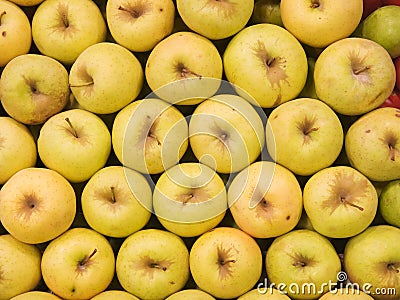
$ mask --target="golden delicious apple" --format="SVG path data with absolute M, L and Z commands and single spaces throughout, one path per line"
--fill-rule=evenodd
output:
M 290 298 L 281 291 L 278 290 L 274 288 L 259 287 L 259 288 L 251 290 L 248 292 L 239 297 L 237 300 L 290 300 Z
M 188 299 L 195 300 L 214 300 L 216 299 L 207 293 L 199 289 L 184 289 L 173 294 L 166 298 L 165 300 L 184 300 Z
M 375 300 L 371 296 L 362 291 L 352 288 L 344 287 L 342 288 L 335 289 L 326 293 L 321 297 L 320 296 L 319 300 L 370 300 Z
M 121 300 L 140 300 L 137 297 L 125 291 L 115 290 L 107 290 L 103 292 L 102 292 L 90 299 L 93 300 L 112 300 L 116 299 Z
M 60 300 L 62 299 L 57 296 L 49 292 L 37 291 L 28 291 L 30 292 L 23 293 L 16 296 L 10 299 L 11 300 Z
M 64 232 L 69 228 L 75 218 L 76 206 L 76 198 L 74 189 L 71 185 L 65 178 L 55 171 L 44 168 L 26 168 L 14 174 L 2 187 L 0 191 L 0 220 L 5 229 L 16 238 L 23 242 L 31 244 L 36 244 L 50 241 Z

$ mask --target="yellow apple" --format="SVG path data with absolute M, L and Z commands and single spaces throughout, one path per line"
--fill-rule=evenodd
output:
M 61 300 L 61 298 L 60 298 L 54 294 L 49 292 L 37 291 L 28 291 L 30 292 L 23 293 L 16 296 L 10 299 L 11 300 Z

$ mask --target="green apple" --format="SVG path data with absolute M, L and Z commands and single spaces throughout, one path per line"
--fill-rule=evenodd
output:
M 89 180 L 84 187 L 81 196 L 81 205 L 85 220 L 91 228 L 106 236 L 121 238 L 125 237 L 143 228 L 148 222 L 151 216 L 152 206 L 152 192 L 149 184 L 144 176 L 133 170 L 119 166 L 107 166 L 96 172 Z
M 327 104 L 338 113 L 346 115 L 360 115 L 379 107 L 393 91 L 396 79 L 395 67 L 391 58 L 387 51 L 381 46 L 375 42 L 367 39 L 351 37 L 339 40 L 326 47 L 318 57 L 315 64 L 314 77 L 315 87 L 318 98 Z
M 176 2 L 178 12 L 187 26 L 192 30 L 204 36 L 209 39 L 214 40 L 223 39 L 232 36 L 244 28 L 252 14 L 254 6 L 254 0 L 224 0 L 220 1 L 198 0 L 177 0 Z
M 340 259 L 333 245 L 328 239 L 317 232 L 305 229 L 300 229 L 291 231 L 279 237 L 275 238 L 267 250 L 266 257 L 266 269 L 269 280 L 277 286 L 281 286 L 284 293 L 288 295 L 291 299 L 316 299 L 330 289 L 337 281 L 337 275 L 341 269 L 341 264 Z
M 9 234 L 0 235 L 0 300 L 8 300 L 13 297 L 32 290 L 39 284 L 41 277 L 41 271 L 40 266 L 41 258 L 41 254 L 38 248 L 34 245 L 29 245 L 18 240 Z
M 376 181 L 388 181 L 400 179 L 400 109 L 389 107 L 376 109 L 362 116 L 350 126 L 345 137 L 345 148 L 347 156 L 352 166 L 357 169 L 371 180 Z
M 160 173 L 178 163 L 188 148 L 188 125 L 184 116 L 177 108 L 162 100 L 154 98 L 145 98 L 131 103 L 119 111 L 114 120 L 112 128 L 112 146 L 118 160 L 125 166 L 146 174 L 155 174 Z
M 326 104 L 316 99 L 308 98 L 297 98 L 297 99 L 284 103 L 273 109 L 268 119 L 270 130 L 266 130 L 266 142 L 267 148 L 274 147 L 276 162 L 289 169 L 296 174 L 304 176 L 311 175 L 322 169 L 331 166 L 340 154 L 343 144 L 344 136 L 341 123 L 335 112 Z
M 173 294 L 166 298 L 165 300 L 184 300 L 188 299 L 195 300 L 214 300 L 216 299 L 207 293 L 199 289 L 184 289 Z
M 229 299 L 236 298 L 252 289 L 260 277 L 262 270 L 262 253 L 256 241 L 249 235 L 239 229 L 228 227 L 217 227 L 203 234 L 196 239 L 190 250 L 190 268 L 192 276 L 197 286 L 202 290 L 210 294 L 216 298 Z
M 70 90 L 68 84 L 68 73 L 66 69 L 63 65 L 53 58 L 38 54 L 22 54 L 11 60 L 2 71 L 0 85 L 0 97 L 4 110 L 13 118 L 22 123 L 31 125 L 44 123 L 48 118 L 61 111 L 67 104 L 69 100 Z
M 63 233 L 69 228 L 75 218 L 76 208 L 76 198 L 74 189 L 68 181 L 58 173 L 52 170 L 44 168 L 26 168 L 14 174 L 2 187 L 0 191 L 0 220 L 5 229 L 16 238 L 21 241 L 26 243 L 33 244 L 43 243 L 51 240 Z
M 35 12 L 32 21 L 32 37 L 35 44 L 40 52 L 45 55 L 56 59 L 66 65 L 71 65 L 84 50 L 91 45 L 105 41 L 107 29 L 105 21 L 99 8 L 93 0 L 46 0 L 41 3 Z
M 283 24 L 280 11 L 280 4 L 281 0 L 257 0 L 254 4 L 254 8 L 251 21 L 256 24 L 261 23 L 269 23 L 277 25 L 283 27 Z
M 81 53 L 72 65 L 69 74 L 69 81 L 72 92 L 78 103 L 85 109 L 97 114 L 106 114 L 115 113 L 134 100 L 139 94 L 143 85 L 144 76 L 142 67 L 139 61 L 134 54 L 127 49 L 115 43 L 107 42 L 102 42 L 90 46 Z
M 351 0 L 353 1 L 341 0 L 332 1 L 324 0 L 281 0 L 280 8 L 282 20 L 285 28 L 293 34 L 299 41 L 312 47 L 323 48 L 334 42 L 347 37 L 351 35 L 361 20 L 363 9 L 363 0 Z
M 185 285 L 189 277 L 189 252 L 183 240 L 178 236 L 170 232 L 159 229 L 145 229 L 134 233 L 125 239 L 118 251 L 116 262 L 116 273 L 119 281 L 123 288 L 130 293 L 141 299 L 165 299 L 170 295 L 182 289 Z
M 374 11 L 360 24 L 355 33 L 356 36 L 372 40 L 376 42 L 385 48 L 393 59 L 400 55 L 400 7 L 397 5 L 386 5 L 381 7 L 380 7 Z
M 384 220 L 389 224 L 400 228 L 400 180 L 393 180 L 386 185 L 383 189 L 379 197 L 379 210 Z
M 137 297 L 125 291 L 117 290 L 107 290 L 103 292 L 102 292 L 90 299 L 93 300 L 112 300 L 116 299 L 121 300 L 140 300 Z
M 280 291 L 274 288 L 259 287 L 255 289 L 253 289 L 244 294 L 240 296 L 237 300 L 291 300 L 288 296 L 284 294 Z
M 242 97 L 232 94 L 220 94 L 208 99 L 197 105 L 189 121 L 189 142 L 194 154 L 199 161 L 221 173 L 230 173 L 239 171 L 246 167 L 257 159 L 260 155 L 265 142 L 265 137 L 262 117 L 256 109 Z
M 37 291 L 30 291 L 18 295 L 10 299 L 11 300 L 60 300 L 62 299 L 57 296 L 49 292 Z
M 58 172 L 72 182 L 82 182 L 88 180 L 91 176 L 105 165 L 108 159 L 111 149 L 111 138 L 109 130 L 103 121 L 96 115 L 88 111 L 81 109 L 73 109 L 58 113 L 45 122 L 41 128 L 37 143 L 39 155 L 45 166 Z
M 228 203 L 235 222 L 242 230 L 256 238 L 270 238 L 279 236 L 293 229 L 297 224 L 302 213 L 303 203 L 301 188 L 294 174 L 286 168 L 273 162 L 267 161 L 258 161 L 241 171 L 233 180 L 229 186 L 228 191 Z
M 347 287 L 345 284 L 345 287 L 341 288 L 335 289 L 326 293 L 321 297 L 320 296 L 319 300 L 373 300 L 375 299 L 363 291 L 357 289 L 352 287 Z
M 222 59 L 215 45 L 208 39 L 198 34 L 191 32 L 177 32 L 165 38 L 156 45 L 150 53 L 146 62 L 145 71 L 146 80 L 153 93 L 170 103 L 182 105 L 194 105 L 211 96 L 218 90 L 223 71 Z
M 374 219 L 377 211 L 378 203 L 378 197 L 374 186 L 364 175 L 352 167 L 346 166 L 330 166 L 312 175 L 306 183 L 303 192 L 304 209 L 314 229 L 322 235 L 333 238 L 346 238 L 357 235 L 368 227 Z
M 396 227 L 388 225 L 376 225 L 368 228 L 358 235 L 349 239 L 345 246 L 344 255 L 344 267 L 350 281 L 360 286 L 362 290 L 372 295 L 375 300 L 393 300 L 397 299 L 400 292 L 400 245 L 398 242 L 400 239 L 400 229 Z
M 108 240 L 101 234 L 91 229 L 85 228 L 75 227 L 70 229 L 49 243 L 45 249 L 42 257 L 41 266 L 43 280 L 47 287 L 60 297 L 67 299 L 89 299 L 102 292 L 107 288 L 113 279 L 115 268 L 115 259 L 113 250 Z
M 154 212 L 162 225 L 168 230 L 180 236 L 189 237 L 197 236 L 217 226 L 223 220 L 227 207 L 227 202 L 225 185 L 220 176 L 213 170 L 205 165 L 196 162 L 190 163 L 180 163 L 172 167 L 165 171 L 158 179 L 153 192 L 153 202 Z
M 4 184 L 10 177 L 20 170 L 30 167 L 34 167 L 36 165 L 37 157 L 37 153 L 36 144 L 32 134 L 25 125 L 9 117 L 0 117 L 0 171 L 1 169 L 0 178 L 0 184 Z
M 150 51 L 160 41 L 171 33 L 174 25 L 175 11 L 174 1 L 170 0 L 153 0 L 149 1 L 121 0 L 109 0 L 106 5 L 106 15 L 108 27 L 111 34 L 115 41 L 119 44 L 134 52 L 141 52 Z
M 242 30 L 232 38 L 227 46 L 223 55 L 224 70 L 228 81 L 239 87 L 238 93 L 251 102 L 265 108 L 273 107 L 297 97 L 305 85 L 307 77 L 307 60 L 305 52 L 299 41 L 290 33 L 285 29 L 277 25 L 271 24 L 258 24 L 247 27 Z
M 316 58 L 309 56 L 307 56 L 308 68 L 307 78 L 306 83 L 302 90 L 298 96 L 300 98 L 309 98 L 318 99 L 315 88 L 314 75 L 314 73 Z
M 17 56 L 28 53 L 30 49 L 32 41 L 31 28 L 30 22 L 27 16 L 19 6 L 7 0 L 0 0 L 0 30 L 1 34 L 0 45 L 1 52 L 0 61 L 0 67 L 4 67 L 10 61 Z

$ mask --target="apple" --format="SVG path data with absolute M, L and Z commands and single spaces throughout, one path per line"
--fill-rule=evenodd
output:
M 346 238 L 357 235 L 368 227 L 374 219 L 377 211 L 378 203 L 378 196 L 374 185 L 361 173 L 352 167 L 346 166 L 331 166 L 317 172 L 306 182 L 303 192 L 304 209 L 308 216 L 314 229 L 322 235 L 332 238 Z
M 70 229 L 49 243 L 45 249 L 42 257 L 41 266 L 43 280 L 47 287 L 60 297 L 68 299 L 90 299 L 107 288 L 113 279 L 115 267 L 115 259 L 112 247 L 106 238 L 96 231 L 86 228 L 75 227 Z
M 254 24 L 263 23 L 269 23 L 281 26 L 283 27 L 280 10 L 280 0 L 257 0 L 254 4 L 253 14 L 251 19 Z
M 350 281 L 356 284 L 369 293 L 377 300 L 397 299 L 400 292 L 400 244 L 396 241 L 400 240 L 400 229 L 396 227 L 388 225 L 376 225 L 368 228 L 358 235 L 348 240 L 344 250 L 344 267 Z
M 398 6 L 400 5 L 400 1 L 398 0 L 381 0 L 383 5 L 398 5 Z
M 165 300 L 184 300 L 188 299 L 195 300 L 214 300 L 216 299 L 204 291 L 197 289 L 184 289 L 173 294 L 166 298 Z
M 1 169 L 0 178 L 0 184 L 4 184 L 10 177 L 20 170 L 30 167 L 34 167 L 36 165 L 37 157 L 37 153 L 36 144 L 31 132 L 29 130 L 27 126 L 9 117 L 0 117 L 0 171 Z
M 209 39 L 214 40 L 224 39 L 232 36 L 244 28 L 251 17 L 254 6 L 254 0 L 211 0 L 177 0 L 176 3 L 178 12 L 187 26 L 192 30 L 204 36 Z
M 218 90 L 223 71 L 222 59 L 216 47 L 211 41 L 200 35 L 192 32 L 177 32 L 165 38 L 156 45 L 149 54 L 145 67 L 145 76 L 148 84 L 154 94 L 167 101 L 173 104 L 186 105 L 194 105 L 211 96 Z
M 5 229 L 17 239 L 25 243 L 34 244 L 43 243 L 52 240 L 67 230 L 73 222 L 76 211 L 76 198 L 74 189 L 68 181 L 58 173 L 52 170 L 44 168 L 35 167 L 33 168 L 26 168 L 15 173 L 2 187 L 0 191 L 0 220 Z
M 13 118 L 22 123 L 30 125 L 41 124 L 45 122 L 48 118 L 61 111 L 67 104 L 69 99 L 70 91 L 68 84 L 68 73 L 66 69 L 63 65 L 53 58 L 38 54 L 22 54 L 11 60 L 5 67 L 1 75 L 0 90 L 0 97 L 4 110 Z
M 117 290 L 107 290 L 98 294 L 92 298 L 90 299 L 93 300 L 110 300 L 114 299 L 123 300 L 140 300 L 137 297 L 125 291 Z
M 284 103 L 273 109 L 269 116 L 268 121 L 270 126 L 270 130 L 266 130 L 266 142 L 267 148 L 274 147 L 276 162 L 282 165 L 298 175 L 307 176 L 332 165 L 339 155 L 343 145 L 344 136 L 341 123 L 335 112 L 327 105 L 323 102 L 316 99 L 308 98 L 297 98 L 297 99 Z
M 41 254 L 38 248 L 34 245 L 26 244 L 16 239 L 10 234 L 0 235 L 0 266 L 1 270 L 0 283 L 0 300 L 7 300 L 22 293 L 24 293 L 34 289 L 39 284 L 41 277 L 41 271 L 40 266 L 41 258 Z
M 72 93 L 82 108 L 97 114 L 108 114 L 115 113 L 134 100 L 139 94 L 142 88 L 144 76 L 142 67 L 139 61 L 134 54 L 127 49 L 117 44 L 109 42 L 102 42 L 90 46 L 81 53 L 72 65 L 69 74 L 69 81 Z
M 35 44 L 40 52 L 45 55 L 56 59 L 66 65 L 71 65 L 84 50 L 91 45 L 105 41 L 107 29 L 105 21 L 99 8 L 93 0 L 46 0 L 41 3 L 34 13 L 32 21 L 32 37 Z
M 328 239 L 317 232 L 305 229 L 301 229 L 291 231 L 274 239 L 272 243 L 267 250 L 266 257 L 266 269 L 269 280 L 276 285 L 281 287 L 281 291 L 286 294 L 292 299 L 315 299 L 321 296 L 329 290 L 337 281 L 337 275 L 341 269 L 341 264 L 340 259 L 333 245 Z
M 260 277 L 262 270 L 262 253 L 256 241 L 249 235 L 239 229 L 228 227 L 217 227 L 203 234 L 196 239 L 190 250 L 190 268 L 192 276 L 197 286 L 202 290 L 210 294 L 215 298 L 228 299 L 236 298 L 252 289 Z
M 314 74 L 314 79 L 316 91 L 318 98 L 327 104 L 338 113 L 345 115 L 360 115 L 379 107 L 387 98 L 392 92 L 395 84 L 396 76 L 393 62 L 387 51 L 381 46 L 375 42 L 364 38 L 351 37 L 340 40 L 326 47 L 316 60 Z
M 393 107 L 399 109 L 400 109 L 400 91 L 396 90 L 398 89 L 396 87 L 395 89 L 392 93 L 385 101 L 380 107 Z
M 228 201 L 229 207 L 235 222 L 243 231 L 256 238 L 270 238 L 279 236 L 293 229 L 299 221 L 303 207 L 302 190 L 294 174 L 284 167 L 269 161 L 258 161 L 241 171 L 233 180 L 228 189 Z
M 132 234 L 124 240 L 118 252 L 116 262 L 116 273 L 119 281 L 123 288 L 130 293 L 141 299 L 165 299 L 170 295 L 182 289 L 185 285 L 189 277 L 189 252 L 183 240 L 178 236 L 170 232 L 159 229 L 144 229 Z
M 223 220 L 227 207 L 227 202 L 225 185 L 220 176 L 213 170 L 205 165 L 196 162 L 179 164 L 172 167 L 165 171 L 158 179 L 155 185 L 153 196 L 153 202 L 154 212 L 162 225 L 168 230 L 180 236 L 187 237 L 197 236 L 217 226 Z
M 188 125 L 184 116 L 177 108 L 162 100 L 154 98 L 145 98 L 131 103 L 119 111 L 114 120 L 112 127 L 112 146 L 117 158 L 123 165 L 143 173 L 150 174 L 157 174 L 177 164 L 188 148 Z
M 381 0 L 363 0 L 363 12 L 361 20 L 363 20 L 368 16 L 374 11 L 380 7 L 383 6 L 383 1 Z
M 392 58 L 400 57 L 400 7 L 397 5 L 385 5 L 373 11 L 365 20 L 363 20 L 360 24 L 355 33 L 356 36 L 372 40 L 379 44 L 387 50 Z
M 60 300 L 62 299 L 57 296 L 49 292 L 37 291 L 30 291 L 18 295 L 10 299 L 11 300 Z
M 22 6 L 25 7 L 23 6 L 30 7 L 35 6 L 39 4 L 45 0 L 11 0 L 11 2 L 12 2 L 18 5 L 18 6 Z
M 280 291 L 274 288 L 270 288 L 262 287 L 259 286 L 255 289 L 253 289 L 244 294 L 240 296 L 237 300 L 291 300 L 288 296 L 284 294 Z
M 0 30 L 1 34 L 0 45 L 1 52 L 0 61 L 0 67 L 4 67 L 10 61 L 17 56 L 28 53 L 30 49 L 32 40 L 31 29 L 31 25 L 27 16 L 19 6 L 7 0 L 0 0 Z
M 400 228 L 400 180 L 393 180 L 386 184 L 381 193 L 379 197 L 379 210 L 384 220 L 389 224 Z
M 286 29 L 290 32 L 301 42 L 310 46 L 318 48 L 323 48 L 339 40 L 350 36 L 356 28 L 361 19 L 363 11 L 363 0 L 354 0 L 350 2 L 346 0 L 337 0 L 333 2 L 322 0 L 281 0 L 280 8 L 282 21 Z
M 174 1 L 170 0 L 154 0 L 142 2 L 132 0 L 128 1 L 118 0 L 107 1 L 106 8 L 106 17 L 109 31 L 116 42 L 121 45 L 134 52 L 141 52 L 150 51 L 160 41 L 171 33 L 174 25 L 175 11 Z
M 110 237 L 123 238 L 143 228 L 148 222 L 151 216 L 152 206 L 152 192 L 149 184 L 144 176 L 133 170 L 119 166 L 108 166 L 96 172 L 88 181 L 82 190 L 81 201 L 82 210 L 85 219 L 90 227 L 102 234 Z
M 87 180 L 96 172 L 106 165 L 111 149 L 111 138 L 109 130 L 103 121 L 96 115 L 88 111 L 81 109 L 73 109 L 58 113 L 45 122 L 41 128 L 37 143 L 39 156 L 46 167 L 55 170 L 72 182 L 82 182 Z
M 339 288 L 337 288 L 324 294 L 323 296 L 318 299 L 321 300 L 354 300 L 352 299 L 359 300 L 375 300 L 372 297 L 363 291 L 352 287 L 347 287 L 345 284 L 345 287 Z
M 274 107 L 284 102 L 294 99 L 302 90 L 306 82 L 307 76 L 307 58 L 304 50 L 299 41 L 290 33 L 285 29 L 277 25 L 264 23 L 250 26 L 243 29 L 231 39 L 224 52 L 223 57 L 224 68 L 225 74 L 229 82 L 240 88 L 237 93 L 247 99 L 253 104 L 266 108 Z
M 189 142 L 194 154 L 199 161 L 210 167 L 218 172 L 226 174 L 234 172 L 238 172 L 256 160 L 260 155 L 265 142 L 265 137 L 262 117 L 263 112 L 259 115 L 259 111 L 243 98 L 233 94 L 220 94 L 208 99 L 197 105 L 189 121 Z
M 351 165 L 365 175 L 371 180 L 376 181 L 388 181 L 400 179 L 400 109 L 389 107 L 376 109 L 362 116 L 351 125 L 345 137 L 345 151 Z
M 306 83 L 302 90 L 298 96 L 300 98 L 309 98 L 318 99 L 318 97 L 316 93 L 314 79 L 314 73 L 316 58 L 315 58 L 311 56 L 307 56 L 308 68 L 307 78 Z

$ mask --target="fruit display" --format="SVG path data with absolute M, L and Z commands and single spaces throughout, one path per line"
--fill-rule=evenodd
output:
M 91 299 L 195 300 L 352 299 L 400 300 L 400 0 L 0 0 L 0 300 Z

